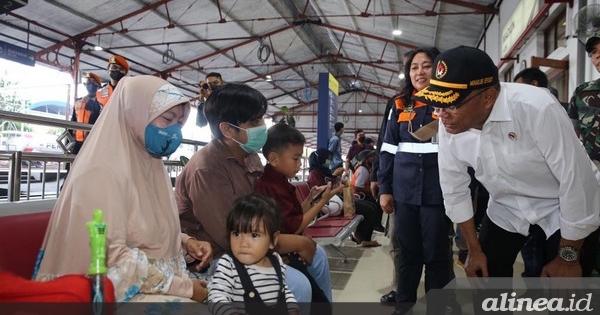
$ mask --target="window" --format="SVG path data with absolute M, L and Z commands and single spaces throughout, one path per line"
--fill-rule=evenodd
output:
M 570 98 L 570 95 L 568 95 L 568 83 L 569 75 L 568 70 L 560 69 L 553 69 L 547 73 L 549 83 L 548 84 L 549 87 L 555 87 L 558 91 L 558 97 L 559 101 L 564 102 L 568 102 Z
M 513 81 L 514 73 L 514 67 L 511 65 L 507 70 L 502 73 L 501 81 L 504 82 L 511 82 Z
M 566 46 L 566 32 L 567 34 L 566 26 L 566 12 L 564 9 L 555 19 L 544 32 L 544 57 L 549 55 L 560 46 Z

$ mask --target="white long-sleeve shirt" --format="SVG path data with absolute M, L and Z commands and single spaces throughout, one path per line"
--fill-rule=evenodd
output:
M 596 230 L 600 224 L 600 187 L 598 169 L 594 166 L 574 131 L 572 125 L 563 108 L 547 90 L 523 84 L 501 83 L 501 90 L 490 114 L 481 130 L 471 129 L 465 132 L 453 135 L 446 132 L 441 121 L 439 131 L 439 158 L 440 180 L 447 214 L 453 222 L 463 222 L 473 217 L 473 212 L 469 187 L 470 178 L 466 167 L 474 167 L 475 177 L 486 187 L 490 195 L 487 214 L 494 223 L 507 231 L 528 235 L 529 225 L 538 224 L 549 237 L 560 228 L 562 237 L 571 240 L 579 240 Z

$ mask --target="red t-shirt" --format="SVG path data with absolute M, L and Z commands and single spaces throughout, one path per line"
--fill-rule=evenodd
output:
M 285 176 L 275 171 L 271 165 L 267 164 L 264 169 L 263 173 L 254 184 L 254 190 L 275 200 L 279 206 L 282 214 L 282 224 L 280 232 L 283 234 L 295 234 L 303 220 L 303 212 L 301 204 L 298 200 L 295 186 L 291 184 Z

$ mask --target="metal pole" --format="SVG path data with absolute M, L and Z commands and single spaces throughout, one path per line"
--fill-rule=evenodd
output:
M 8 185 L 8 197 L 9 201 L 19 201 L 20 199 L 21 172 L 22 155 L 22 151 L 15 151 L 11 156 L 9 168 Z
M 71 101 L 70 93 L 71 85 L 69 84 L 67 84 L 67 94 L 66 109 L 65 118 L 68 122 L 70 119 L 71 109 L 71 105 L 70 101 Z M 75 93 L 77 93 L 77 87 L 75 87 Z
M 30 200 L 31 190 L 31 183 L 32 171 L 32 167 L 33 161 L 29 159 L 27 168 L 26 195 L 26 200 Z

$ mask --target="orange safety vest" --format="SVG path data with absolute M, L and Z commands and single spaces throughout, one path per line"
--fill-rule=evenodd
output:
M 361 167 L 366 169 L 366 167 L 361 165 L 360 165 L 352 175 L 352 179 L 350 184 L 354 193 L 357 193 L 356 188 L 356 181 L 358 176 L 358 172 L 357 172 Z M 370 176 L 367 176 L 367 180 L 363 188 L 368 189 L 370 189 Z M 367 170 L 368 172 L 368 169 Z
M 107 84 L 96 92 L 96 98 L 100 104 L 104 107 L 105 107 L 107 103 L 113 92 L 113 88 L 110 84 Z
M 82 99 L 76 100 L 74 105 L 74 109 L 76 114 L 77 122 L 82 123 L 88 124 L 92 111 L 86 108 L 86 104 L 89 99 L 87 95 Z M 79 142 L 83 142 L 85 138 L 87 131 L 83 130 L 75 130 L 75 140 Z

